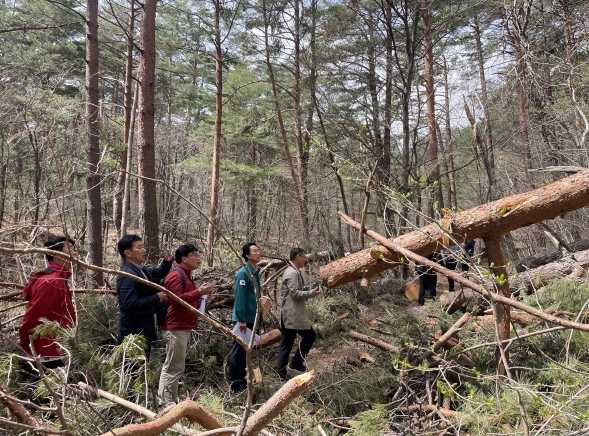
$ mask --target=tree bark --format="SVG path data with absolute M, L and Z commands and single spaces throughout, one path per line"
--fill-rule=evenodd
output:
M 300 0 L 294 0 L 292 4 L 294 5 L 294 24 L 293 33 L 294 53 L 293 66 L 294 80 L 293 99 L 295 140 L 296 146 L 297 164 L 298 180 L 300 191 L 302 234 L 305 246 L 310 249 L 310 241 L 308 207 L 308 172 L 309 150 L 308 144 L 303 144 L 302 124 L 301 91 L 301 69 L 300 65 L 301 49 L 301 27 L 302 15 L 300 6 Z
M 280 342 L 282 337 L 280 329 L 274 329 L 270 331 L 261 335 L 259 340 L 253 348 L 255 350 L 259 350 L 270 346 Z
M 509 298 L 510 294 L 508 275 L 504 258 L 501 250 L 500 235 L 485 237 L 484 239 L 489 263 L 498 293 L 504 297 Z M 496 302 L 495 321 L 497 325 L 499 345 L 496 349 L 495 357 L 498 364 L 498 375 L 503 378 L 506 374 L 505 363 L 501 357 L 500 347 L 502 347 L 505 358 L 509 363 L 509 356 L 510 350 L 502 341 L 509 339 L 511 323 L 510 318 L 510 307 Z
M 101 436 L 113 436 L 113 434 L 117 436 L 154 436 L 162 434 L 164 431 L 172 427 L 183 418 L 187 418 L 191 422 L 200 424 L 204 429 L 211 430 L 209 429 L 225 428 L 224 424 L 208 411 L 196 403 L 191 400 L 187 399 L 172 408 L 169 412 L 151 422 L 140 424 L 132 424 L 106 432 Z M 228 432 L 217 433 L 221 436 L 229 436 L 234 433 L 230 431 Z
M 448 194 L 448 198 L 451 207 L 456 208 L 458 207 L 455 181 L 454 174 L 454 163 L 453 148 L 452 133 L 450 119 L 450 100 L 449 93 L 448 70 L 445 57 L 443 57 L 444 83 L 445 107 L 445 122 L 446 146 L 444 156 L 447 163 Z
M 309 388 L 313 379 L 313 371 L 311 371 L 300 375 L 288 381 L 267 401 L 249 418 L 243 431 L 242 436 L 253 436 L 257 435 L 296 398 Z
M 486 82 L 482 43 L 481 38 L 481 33 L 477 14 L 474 18 L 474 26 L 477 50 L 477 54 L 480 82 L 481 80 L 481 96 L 483 111 L 485 118 L 485 145 L 483 151 L 486 158 L 485 162 L 489 185 L 489 193 L 488 200 L 491 201 L 494 199 L 495 175 L 494 150 L 493 149 L 491 121 Z
M 511 281 L 511 288 L 512 292 L 524 291 L 528 292 L 540 287 L 548 283 L 549 279 L 554 280 L 555 277 L 568 277 L 577 278 L 585 275 L 586 271 L 589 267 L 589 250 L 577 252 L 571 255 L 567 255 L 554 261 L 530 270 L 525 271 L 513 277 Z
M 142 53 L 140 59 L 138 76 L 140 87 L 138 106 L 139 115 L 138 120 L 138 172 L 139 176 L 138 185 L 139 228 L 141 235 L 144 239 L 147 252 L 147 259 L 151 262 L 156 262 L 160 255 L 159 244 L 158 219 L 158 212 L 155 202 L 157 195 L 155 163 L 155 135 L 154 131 L 155 115 L 154 97 L 155 93 L 155 74 L 156 52 L 155 41 L 156 23 L 156 0 L 145 0 L 142 9 L 140 40 Z
M 563 251 L 559 249 L 555 250 L 547 251 L 531 256 L 529 256 L 519 261 L 515 266 L 517 272 L 521 273 L 531 269 L 534 269 L 546 264 L 558 261 L 559 259 L 563 258 Z M 589 240 L 583 239 L 569 244 L 569 246 L 573 252 L 589 250 Z
M 86 110 L 85 129 L 86 155 L 87 225 L 87 230 L 89 250 L 89 262 L 97 266 L 102 266 L 102 212 L 101 191 L 99 167 L 100 156 L 99 141 L 99 87 L 98 28 L 98 0 L 87 0 L 86 32 L 86 77 L 85 81 L 86 97 Z M 88 270 L 89 284 L 95 283 L 99 286 L 103 286 L 103 277 L 102 273 Z
M 206 247 L 207 263 L 209 267 L 213 267 L 213 248 L 215 236 L 215 226 L 217 221 L 219 198 L 220 151 L 221 139 L 222 108 L 223 106 L 222 98 L 223 84 L 223 57 L 221 41 L 220 16 L 220 0 L 215 0 L 214 5 L 215 9 L 214 13 L 215 49 L 215 83 L 216 87 L 215 98 L 215 123 L 213 144 L 211 187 L 209 221 L 206 242 Z
M 589 169 L 574 175 L 522 194 L 517 194 L 464 211 L 452 214 L 450 238 L 457 243 L 461 243 L 465 240 L 503 234 L 522 227 L 549 219 L 580 208 L 589 205 Z M 401 256 L 380 245 L 360 251 L 321 267 L 320 273 L 323 282 L 328 288 L 364 278 L 370 280 L 374 275 L 399 265 Z M 396 244 L 420 255 L 425 255 L 442 248 L 441 242 L 445 233 L 436 222 L 420 229 L 394 239 Z
M 429 209 L 430 215 L 433 219 L 435 210 L 441 210 L 444 206 L 442 191 L 439 184 L 440 174 L 438 155 L 437 123 L 435 115 L 435 97 L 433 67 L 434 62 L 433 51 L 433 44 L 431 32 L 429 5 L 423 8 L 423 36 L 425 55 L 424 59 L 425 75 L 425 85 L 427 97 L 426 104 L 427 109 L 428 131 L 429 161 L 429 169 L 428 184 L 430 187 L 430 202 Z M 438 182 L 437 187 L 434 182 Z
M 119 169 L 115 191 L 113 198 L 113 222 L 117 231 L 119 239 L 127 229 L 122 229 L 121 224 L 123 213 L 123 207 L 127 207 L 123 200 L 127 176 L 127 160 L 130 155 L 128 152 L 129 142 L 129 135 L 131 127 L 132 101 L 133 59 L 133 36 L 135 17 L 135 4 L 134 0 L 130 0 L 129 11 L 129 19 L 127 33 L 127 45 L 124 88 L 123 141 L 125 147 L 121 152 L 121 156 Z
M 366 335 L 364 335 L 354 331 L 349 331 L 349 336 L 354 339 L 367 343 L 385 351 L 387 351 L 396 354 L 400 354 L 399 348 L 385 342 L 376 339 Z

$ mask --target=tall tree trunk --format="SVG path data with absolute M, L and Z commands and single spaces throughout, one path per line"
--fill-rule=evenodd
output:
M 443 57 L 444 84 L 445 96 L 445 122 L 446 146 L 444 155 L 447 168 L 448 190 L 448 197 L 451 207 L 455 208 L 458 206 L 454 174 L 454 162 L 452 137 L 452 133 L 450 119 L 450 102 L 449 93 L 448 72 L 446 58 Z
M 309 44 L 310 60 L 308 81 L 311 100 L 308 104 L 306 126 L 304 137 L 304 143 L 306 155 L 306 172 L 308 172 L 309 151 L 312 139 L 311 137 L 314 127 L 314 122 L 315 104 L 314 99 L 316 95 L 317 71 L 316 48 L 316 32 L 317 10 L 317 0 L 311 0 L 309 12 L 310 14 L 310 22 L 309 35 L 310 40 Z M 304 194 L 306 207 L 308 211 L 308 177 L 306 173 L 305 177 Z
M 257 224 L 258 204 L 255 184 L 251 184 L 248 188 L 249 196 L 249 211 L 248 228 L 249 240 L 255 241 L 257 236 Z M 252 164 L 254 167 L 257 166 L 256 148 L 254 143 L 252 141 L 251 152 Z
M 140 88 L 138 107 L 139 114 L 138 121 L 138 172 L 139 176 L 138 187 L 139 228 L 146 245 L 148 262 L 156 262 L 160 255 L 158 225 L 158 212 L 155 202 L 157 194 L 155 163 L 155 134 L 154 130 L 155 118 L 154 98 L 155 94 L 155 73 L 156 51 L 155 42 L 156 0 L 145 0 L 142 9 L 140 40 L 142 53 L 140 58 L 138 76 Z
M 433 53 L 433 45 L 431 32 L 429 7 L 424 7 L 423 14 L 424 50 L 425 83 L 427 98 L 426 105 L 427 109 L 428 129 L 429 167 L 429 172 L 428 181 L 430 188 L 430 215 L 433 219 L 435 209 L 441 210 L 444 206 L 442 191 L 440 186 L 434 186 L 434 182 L 439 182 L 440 176 L 440 172 L 438 158 L 438 144 L 435 111 L 435 97 L 433 67 L 434 60 Z M 437 207 L 433 206 L 437 203 Z
M 131 170 L 133 145 L 135 125 L 135 121 L 137 116 L 137 111 L 139 88 L 139 83 L 136 83 L 134 96 L 130 113 L 131 115 L 126 151 L 126 161 L 125 174 L 130 175 Z M 128 219 L 130 211 L 130 190 L 131 180 L 130 176 L 124 179 L 122 203 L 123 207 L 122 208 L 120 230 L 120 234 L 124 235 L 127 230 L 129 219 Z
M 127 148 L 129 141 L 129 134 L 131 127 L 132 99 L 133 63 L 133 36 L 135 17 L 135 0 L 130 0 L 127 39 L 126 45 L 127 45 L 124 88 L 123 141 L 125 148 L 121 151 L 120 164 L 113 201 L 113 220 L 119 239 L 125 231 L 122 228 L 121 223 L 123 212 L 123 207 L 128 207 L 123 201 L 127 175 L 127 158 L 130 154 Z
M 323 118 L 316 95 L 312 93 L 312 97 L 314 101 L 319 121 L 327 148 L 330 161 L 331 167 L 337 180 L 342 202 L 343 208 L 346 215 L 349 215 L 344 183 L 335 159 L 333 148 L 327 134 Z M 346 232 L 347 250 L 351 252 L 352 251 L 351 232 L 349 226 L 346 226 Z M 338 224 L 340 232 L 341 234 L 341 225 Z M 337 199 L 336 204 L 337 206 Z
M 555 166 L 562 165 L 567 159 L 563 156 L 560 144 L 555 134 L 553 125 L 555 124 L 550 118 L 547 108 L 551 107 L 553 103 L 551 81 L 551 74 L 549 68 L 540 67 L 538 74 L 540 80 L 536 80 L 531 85 L 531 95 L 534 105 L 536 118 L 540 125 L 540 132 L 544 146 L 550 165 Z M 544 65 L 548 65 L 548 46 L 546 36 L 545 14 L 542 1 L 539 1 L 537 7 L 539 14 L 541 28 L 540 49 L 541 58 Z M 559 178 L 560 174 L 554 172 L 552 173 L 554 180 Z M 532 69 L 528 65 L 527 69 Z
M 7 165 L 8 161 L 5 157 L 5 146 L 4 135 L 0 134 L 0 139 L 1 143 L 0 147 L 0 230 L 2 227 L 4 217 L 6 200 L 6 179 Z
M 86 157 L 87 161 L 86 176 L 87 204 L 87 230 L 89 250 L 89 263 L 102 267 L 102 211 L 99 166 L 100 155 L 99 142 L 99 120 L 98 116 L 99 104 L 98 73 L 99 75 L 98 50 L 98 0 L 87 0 L 86 32 L 86 121 Z M 88 270 L 88 277 L 91 286 L 94 281 L 100 287 L 103 283 L 103 273 Z
M 277 86 L 270 54 L 269 28 L 271 25 L 269 21 L 269 15 L 267 7 L 266 0 L 262 0 L 262 12 L 264 24 L 265 60 L 267 67 L 272 91 L 276 109 L 276 114 L 285 151 L 285 155 L 291 177 L 299 211 L 299 216 L 303 225 L 306 214 L 298 178 L 295 171 L 290 151 L 289 141 L 284 123 Z
M 485 69 L 484 65 L 483 48 L 481 38 L 481 33 L 477 14 L 474 18 L 474 27 L 476 42 L 478 66 L 481 85 L 481 97 L 485 119 L 484 152 L 487 158 L 485 162 L 488 167 L 486 170 L 488 176 L 489 190 L 488 201 L 495 199 L 494 191 L 495 187 L 495 172 L 494 153 L 492 137 L 492 128 L 489 105 L 486 83 Z
M 523 4 L 519 5 L 514 4 L 512 8 L 508 11 L 507 26 L 507 30 L 508 36 L 513 47 L 516 64 L 516 77 L 518 97 L 518 115 L 524 162 L 524 169 L 526 173 L 532 168 L 531 153 L 526 112 L 527 97 L 525 86 L 527 82 L 525 63 L 525 54 L 522 45 L 526 37 L 527 26 L 528 22 L 528 12 L 526 12 Z M 509 25 L 511 22 L 511 29 Z
M 213 247 L 215 236 L 215 230 L 214 226 L 217 220 L 219 197 L 220 150 L 221 140 L 222 104 L 223 79 L 222 74 L 222 66 L 223 58 L 221 42 L 220 25 L 220 0 L 215 0 L 214 22 L 215 38 L 215 82 L 216 86 L 215 103 L 215 118 L 213 146 L 211 186 L 210 207 L 209 218 L 211 222 L 209 222 L 206 241 L 207 263 L 209 267 L 213 267 Z
M 487 252 L 488 261 L 495 280 L 495 285 L 499 294 L 510 299 L 511 293 L 509 287 L 508 274 L 500 243 L 501 238 L 499 235 L 484 238 L 485 247 Z M 496 304 L 494 314 L 497 324 L 497 328 L 499 337 L 497 339 L 500 346 L 507 361 L 509 362 L 509 348 L 502 342 L 510 338 L 510 329 L 511 325 L 510 316 L 510 307 L 506 305 Z M 498 374 L 501 378 L 506 375 L 505 363 L 501 357 L 501 349 L 497 346 L 496 353 L 496 361 L 498 364 Z
M 382 154 L 379 157 L 376 169 L 378 182 L 381 187 L 378 193 L 380 214 L 382 217 L 387 237 L 392 237 L 395 233 L 394 214 L 394 210 L 388 207 L 389 191 L 390 186 L 391 146 L 392 101 L 393 75 L 393 38 L 387 25 L 385 44 L 386 55 L 385 74 L 385 90 L 384 113 L 383 140 Z M 392 22 L 392 10 L 389 4 L 383 5 L 385 22 Z
M 307 184 L 308 176 L 308 171 L 309 149 L 308 144 L 303 144 L 302 126 L 301 93 L 301 69 L 300 64 L 301 42 L 300 30 L 301 26 L 301 13 L 299 0 L 294 0 L 294 30 L 293 34 L 294 50 L 294 60 L 293 64 L 294 80 L 293 98 L 295 126 L 295 137 L 297 157 L 297 164 L 300 199 L 302 234 L 305 246 L 310 250 L 309 216 L 308 218 L 308 188 Z

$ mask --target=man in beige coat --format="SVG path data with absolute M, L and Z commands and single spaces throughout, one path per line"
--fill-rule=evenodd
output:
M 278 361 L 278 373 L 280 378 L 284 380 L 288 378 L 287 373 L 287 362 L 297 334 L 301 336 L 301 341 L 288 369 L 303 372 L 307 370 L 304 360 L 309 352 L 315 340 L 316 335 L 310 324 L 306 308 L 306 301 L 310 298 L 317 296 L 320 292 L 319 286 L 315 285 L 307 290 L 304 289 L 304 282 L 301 270 L 306 262 L 306 252 L 301 248 L 293 248 L 290 253 L 288 265 L 282 277 L 281 292 L 282 301 L 281 316 L 281 327 L 282 337 Z

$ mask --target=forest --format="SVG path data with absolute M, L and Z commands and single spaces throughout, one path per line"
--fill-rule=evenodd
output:
M 0 0 L 0 431 L 12 435 L 342 435 L 589 435 L 589 148 L 589 4 L 584 0 L 174 0 Z M 192 276 L 197 287 L 213 281 L 215 289 L 198 315 L 198 327 L 190 333 L 178 404 L 166 407 L 158 401 L 158 382 L 167 353 L 161 329 L 147 357 L 143 335 L 130 335 L 118 344 L 119 303 L 116 280 L 124 275 L 117 243 L 125 234 L 139 234 L 146 248 L 146 266 L 153 267 L 184 243 L 197 246 L 202 263 Z M 62 368 L 46 367 L 18 341 L 28 301 L 23 290 L 33 275 L 47 268 L 47 254 L 72 263 L 69 287 L 77 321 L 67 328 L 45 319 L 34 334 L 53 337 L 65 356 Z M 293 247 L 306 251 L 305 284 L 320 283 L 320 294 L 307 302 L 307 313 L 317 338 L 305 361 L 309 370 L 284 382 L 276 371 L 281 330 L 281 283 Z M 247 359 L 247 390 L 236 396 L 229 387 L 234 278 L 243 264 L 242 245 L 254 241 L 261 252 L 259 289 L 271 306 L 256 317 L 259 344 L 243 343 Z M 75 241 L 76 258 L 46 250 L 44 242 L 53 235 L 65 235 Z M 437 297 L 419 304 L 416 290 L 425 270 L 437 280 Z M 25 381 L 27 364 L 40 372 L 32 395 Z M 472 253 L 461 248 L 468 239 L 476 241 Z M 149 285 L 173 300 L 169 289 Z

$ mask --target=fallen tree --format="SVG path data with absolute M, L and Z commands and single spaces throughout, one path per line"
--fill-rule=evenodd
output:
M 509 339 L 511 323 L 510 312 L 511 307 L 519 309 L 553 324 L 583 331 L 589 331 L 589 324 L 568 321 L 548 314 L 542 311 L 510 298 L 508 275 L 500 248 L 498 234 L 484 239 L 487 249 L 490 263 L 496 266 L 491 266 L 492 278 L 492 290 L 471 281 L 465 277 L 407 249 L 373 231 L 364 229 L 361 225 L 340 211 L 339 214 L 351 227 L 364 232 L 383 246 L 400 257 L 408 259 L 426 266 L 481 294 L 494 305 L 494 315 L 496 320 L 498 336 L 501 346 L 496 348 L 496 359 L 498 366 L 498 375 L 503 376 L 507 373 L 504 364 L 509 358 L 509 350 L 503 347 L 503 340 Z
M 521 273 L 531 269 L 534 269 L 546 264 L 558 261 L 560 259 L 564 256 L 563 250 L 556 249 L 554 250 L 547 251 L 521 259 L 515 266 L 518 273 Z M 568 244 L 572 252 L 577 252 L 589 250 L 589 240 L 585 239 Z
M 549 279 L 553 279 L 556 277 L 567 277 L 576 278 L 581 277 L 586 274 L 586 269 L 589 268 L 589 250 L 565 255 L 556 261 L 525 271 L 513 277 L 510 284 L 511 292 L 523 291 L 532 291 L 534 287 L 538 288 L 547 284 Z
M 448 216 L 446 230 L 437 222 L 394 239 L 396 245 L 422 256 L 443 248 L 442 239 L 447 238 L 459 244 L 466 240 L 477 238 L 494 239 L 513 230 L 556 217 L 589 205 L 589 169 L 525 193 L 511 196 Z M 324 286 L 333 287 L 357 280 L 362 280 L 361 285 L 367 289 L 374 275 L 399 265 L 403 256 L 386 248 L 382 244 L 349 255 L 321 267 L 320 273 Z

